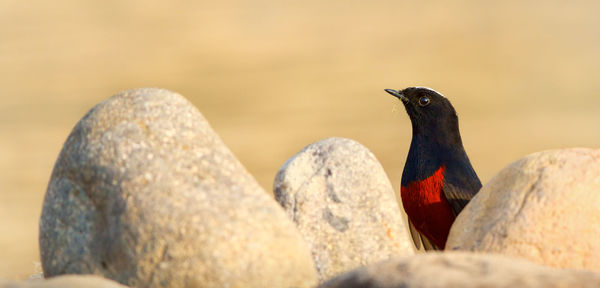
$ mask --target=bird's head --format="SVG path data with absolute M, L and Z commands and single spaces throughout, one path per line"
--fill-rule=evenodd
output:
M 449 132 L 455 129 L 458 133 L 458 120 L 455 110 L 447 98 L 440 93 L 432 89 L 424 87 L 410 87 L 399 91 L 389 89 L 385 89 L 385 91 L 401 100 L 411 120 L 414 134 L 426 133 L 426 134 L 442 132 Z

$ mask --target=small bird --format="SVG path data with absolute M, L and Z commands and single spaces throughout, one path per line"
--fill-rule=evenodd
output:
M 409 220 L 410 231 L 414 242 L 417 249 L 421 249 L 421 242 L 426 250 L 437 250 L 444 249 L 450 229 L 456 217 L 478 191 L 482 185 L 468 158 L 463 146 L 459 130 L 458 119 L 455 110 L 447 98 L 435 90 L 424 87 L 410 87 L 400 91 L 385 88 L 385 91 L 401 100 L 410 118 L 412 125 L 412 138 L 401 181 L 401 197 L 404 208 Z

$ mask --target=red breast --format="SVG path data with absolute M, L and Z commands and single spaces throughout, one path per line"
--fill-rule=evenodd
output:
M 448 201 L 442 192 L 445 166 L 442 166 L 430 176 L 422 180 L 410 182 L 405 186 L 401 186 L 401 197 L 404 208 L 410 220 L 420 233 L 424 235 L 429 239 L 437 246 L 443 249 L 447 239 L 450 228 L 455 218 Z

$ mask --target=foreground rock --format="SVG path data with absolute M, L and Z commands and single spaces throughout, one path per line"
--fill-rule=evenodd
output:
M 319 288 L 393 288 L 402 287 L 406 288 L 417 287 L 421 288 L 438 287 L 487 287 L 491 288 L 516 287 L 600 287 L 600 274 L 586 271 L 566 270 L 560 270 L 534 264 L 526 261 L 499 256 L 451 252 L 420 254 L 391 260 L 355 270 L 335 278 L 322 284 Z
M 98 276 L 90 275 L 65 275 L 46 280 L 14 281 L 0 280 L 0 288 L 79 288 L 83 287 L 90 288 L 123 288 L 127 287 L 116 282 Z
M 98 104 L 77 124 L 66 141 L 55 166 L 46 194 L 40 224 L 40 245 L 42 265 L 46 278 L 63 274 L 99 274 L 127 285 L 142 287 L 309 287 L 315 283 L 316 275 L 309 251 L 297 230 L 281 208 L 259 186 L 218 137 L 197 109 L 180 95 L 159 89 L 140 89 L 125 92 Z
M 286 162 L 276 176 L 274 187 L 276 198 L 296 223 L 311 248 L 320 278 L 324 279 L 360 266 L 401 255 L 413 254 L 413 248 L 391 185 L 383 169 L 372 153 L 355 141 L 339 138 L 330 138 L 311 145 Z
M 498 253 L 525 258 L 538 263 L 563 268 L 581 268 L 600 271 L 600 204 L 600 150 L 584 149 L 567 149 L 535 153 L 517 161 L 504 169 L 485 185 L 458 217 L 451 230 L 446 249 L 455 249 Z

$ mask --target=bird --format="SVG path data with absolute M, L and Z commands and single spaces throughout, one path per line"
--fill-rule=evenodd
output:
M 421 244 L 424 250 L 444 250 L 450 229 L 456 217 L 481 188 L 481 183 L 465 151 L 459 130 L 458 117 L 454 108 L 448 99 L 440 93 L 430 88 L 424 87 L 409 87 L 402 90 L 385 89 L 386 92 L 398 98 L 403 104 L 412 124 L 412 138 L 401 180 L 401 198 L 403 206 L 408 218 L 410 233 L 417 249 L 422 251 Z

